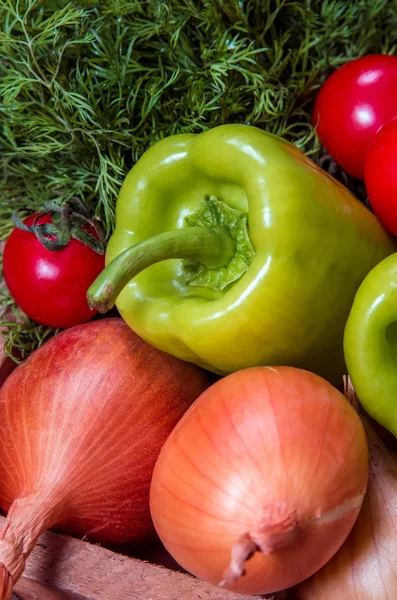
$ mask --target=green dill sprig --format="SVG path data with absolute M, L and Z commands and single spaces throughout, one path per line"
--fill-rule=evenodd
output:
M 101 217 L 107 238 L 113 230 L 117 195 L 125 174 L 147 148 L 163 137 L 178 133 L 196 133 L 224 123 L 236 122 L 254 125 L 287 138 L 324 166 L 332 166 L 324 159 L 311 119 L 314 98 L 320 86 L 332 70 L 353 58 L 375 52 L 396 53 L 397 0 L 155 0 L 81 0 L 69 3 L 62 0 L 0 0 L 0 239 L 5 239 L 12 228 L 11 214 L 18 208 L 40 209 L 44 202 L 64 202 L 78 197 L 91 213 Z M 8 348 L 38 334 L 30 323 L 23 336 L 14 326 Z M 364 192 L 349 179 L 343 180 L 364 198 Z M 346 175 L 333 167 L 335 175 L 342 180 Z
M 5 330 L 1 332 L 4 338 L 4 345 L 3 350 L 5 354 L 18 364 L 22 363 L 33 351 L 44 343 L 48 339 L 59 332 L 60 330 L 47 327 L 43 325 L 39 325 L 30 320 L 20 323 L 9 321 L 2 321 L 2 327 Z
M 0 289 L 0 302 L 2 313 L 2 318 L 0 331 L 0 335 L 4 340 L 4 353 L 17 363 L 19 363 L 26 359 L 32 351 L 41 345 L 45 340 L 59 332 L 60 330 L 39 325 L 27 317 L 14 303 L 8 292 L 7 288 L 3 285 Z M 0 257 L 2 260 L 2 253 Z

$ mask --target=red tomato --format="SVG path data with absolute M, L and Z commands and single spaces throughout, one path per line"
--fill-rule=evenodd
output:
M 314 121 L 320 141 L 340 166 L 355 178 L 364 179 L 364 158 L 367 147 L 379 128 L 397 115 L 397 57 L 389 55 L 370 55 L 349 62 L 333 73 L 327 80 L 321 89 L 316 100 L 314 111 Z
M 371 206 L 375 214 L 387 230 L 397 237 L 397 119 L 396 117 L 378 131 L 368 148 L 365 159 L 364 179 Z
M 72 239 L 66 247 L 60 250 L 52 251 L 45 249 L 35 234 L 15 228 L 10 235 L 5 246 L 3 260 L 3 273 L 6 284 L 17 305 L 35 322 L 57 328 L 66 328 L 89 320 L 96 313 L 88 307 L 86 299 L 87 289 L 104 267 L 104 257 L 76 239 Z M 39 219 L 38 223 L 48 223 L 52 220 L 48 214 Z M 35 214 L 23 220 L 25 224 L 32 225 Z

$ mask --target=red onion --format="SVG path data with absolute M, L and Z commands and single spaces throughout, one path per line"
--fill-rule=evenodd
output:
M 5 600 L 11 597 L 11 588 L 23 571 L 25 561 L 43 530 L 52 528 L 112 546 L 129 543 L 149 541 L 154 532 L 149 509 L 149 491 L 152 472 L 159 452 L 168 435 L 189 405 L 208 385 L 203 371 L 157 350 L 145 343 L 120 319 L 103 319 L 68 329 L 48 341 L 11 374 L 0 390 L 0 507 L 9 514 L 0 536 L 0 599 Z
M 194 403 L 171 433 L 160 454 L 153 475 L 151 490 L 151 512 L 156 529 L 165 547 L 181 566 L 203 579 L 241 594 L 268 594 L 295 585 L 322 567 L 340 547 L 347 537 L 358 515 L 367 485 L 368 460 L 366 438 L 360 418 L 341 393 L 320 377 L 305 371 L 288 367 L 269 368 L 257 367 L 232 374 L 214 384 Z

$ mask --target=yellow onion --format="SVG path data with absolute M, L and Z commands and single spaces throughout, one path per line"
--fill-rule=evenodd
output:
M 340 392 L 321 378 L 309 372 L 289 367 L 256 367 L 227 376 L 208 388 L 185 414 L 165 443 L 157 461 L 151 485 L 150 506 L 155 527 L 166 549 L 182 567 L 204 580 L 241 594 L 269 594 L 295 585 L 322 567 L 345 541 L 358 515 L 367 485 L 368 457 L 364 430 L 358 415 Z

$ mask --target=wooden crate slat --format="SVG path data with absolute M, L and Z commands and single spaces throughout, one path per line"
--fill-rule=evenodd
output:
M 86 598 L 90 600 L 247 600 L 259 600 L 260 596 L 248 596 L 231 593 L 206 583 L 192 576 L 171 570 L 113 552 L 100 546 L 59 534 L 47 531 L 40 537 L 37 545 L 27 560 L 23 577 L 53 589 L 53 595 L 58 590 L 58 596 L 24 595 L 21 600 L 30 600 L 35 598 L 43 600 L 81 600 Z M 16 588 L 26 594 L 34 594 L 27 581 L 21 581 Z M 4 517 L 0 517 L 0 530 L 5 522 Z M 59 595 L 63 592 L 70 592 L 65 596 Z M 70 596 L 71 593 L 78 596 Z

